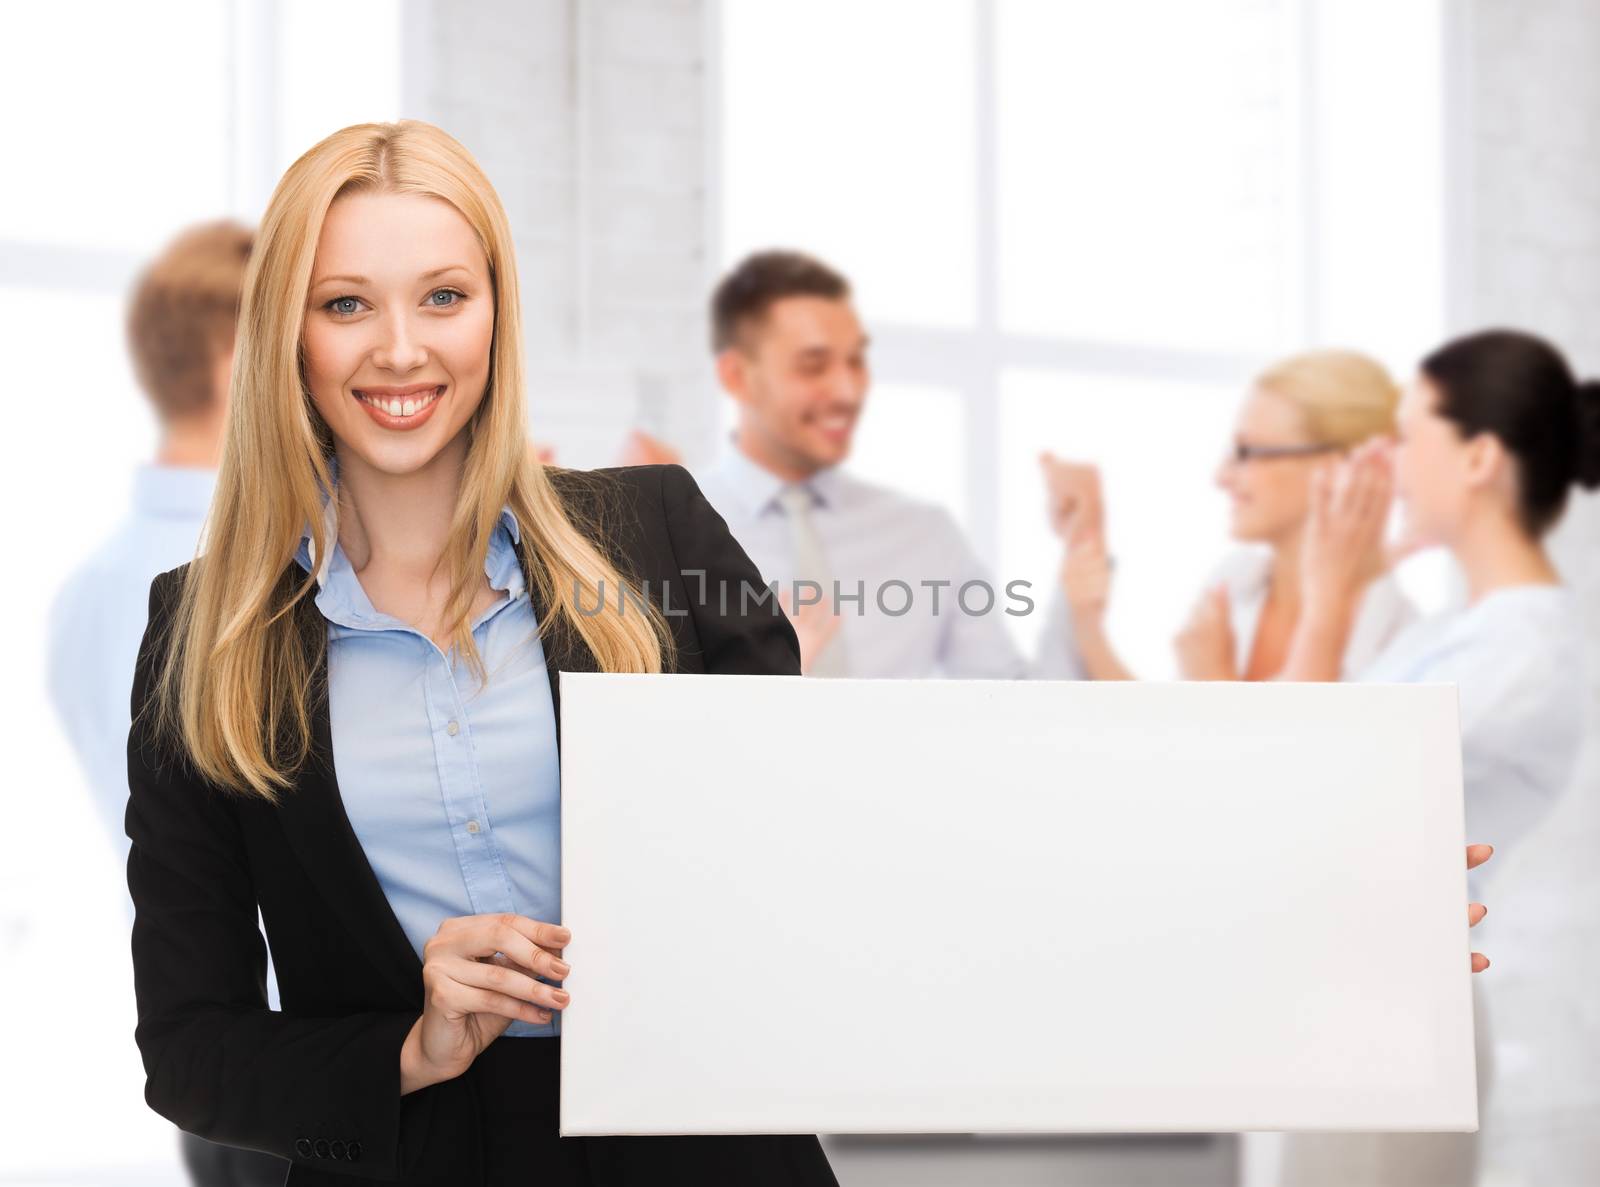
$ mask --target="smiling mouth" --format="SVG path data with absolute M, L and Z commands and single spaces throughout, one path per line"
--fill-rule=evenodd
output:
M 403 418 L 415 415 L 425 410 L 443 395 L 445 384 L 433 385 L 416 385 L 405 388 L 352 389 L 355 398 L 394 417 Z
M 812 422 L 816 427 L 829 434 L 841 434 L 852 428 L 856 418 L 853 414 L 830 413 L 813 417 Z

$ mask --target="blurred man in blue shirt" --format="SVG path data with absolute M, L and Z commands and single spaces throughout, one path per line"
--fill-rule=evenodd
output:
M 254 232 L 238 223 L 222 221 L 196 226 L 179 236 L 136 280 L 127 314 L 128 343 L 137 380 L 159 419 L 162 434 L 155 459 L 137 467 L 127 517 L 60 589 L 51 610 L 48 667 L 51 699 L 82 765 L 94 802 L 117 854 L 125 864 L 129 843 L 124 831 L 132 679 L 137 650 L 147 622 L 149 589 L 153 576 L 194 558 L 212 495 L 226 416 L 236 321 Z M 284 1160 L 255 1151 L 237 1150 L 180 1131 L 183 1158 L 194 1183 L 205 1187 L 281 1184 L 288 1169 Z M 269 1003 L 277 1009 L 276 984 L 268 966 Z

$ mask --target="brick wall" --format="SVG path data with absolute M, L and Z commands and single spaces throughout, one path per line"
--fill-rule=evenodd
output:
M 1600 374 L 1600 59 L 1600 6 L 1589 0 L 1473 0 L 1461 4 L 1464 76 L 1455 189 L 1461 204 L 1456 328 L 1506 324 L 1532 329 L 1555 340 L 1585 376 Z M 1592 1072 L 1600 1061 L 1600 998 L 1593 990 L 1600 972 L 1600 881 L 1593 856 L 1600 831 L 1600 753 L 1592 738 L 1577 783 L 1539 832 L 1510 854 L 1486 894 L 1492 897 L 1491 916 L 1475 931 L 1494 960 L 1491 1009 L 1496 1037 L 1496 1080 L 1484 1122 L 1485 1182 L 1547 1183 L 1592 1181 L 1600 1169 L 1600 1081 Z M 1600 678 L 1600 500 L 1588 495 L 1576 500 L 1550 546 L 1588 615 L 1590 674 Z M 1591 722 L 1600 722 L 1600 694 L 1597 690 Z
M 703 309 L 711 281 L 707 249 L 707 14 L 701 0 L 497 0 L 460 4 L 439 0 L 411 0 L 406 9 L 406 111 L 440 124 L 476 154 L 507 206 L 517 247 L 527 337 L 532 434 L 554 445 L 563 464 L 590 466 L 610 463 L 625 431 L 636 424 L 679 442 L 703 446 L 711 441 L 717 408 L 709 384 Z

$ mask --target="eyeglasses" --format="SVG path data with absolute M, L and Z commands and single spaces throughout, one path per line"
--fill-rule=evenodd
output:
M 1224 463 L 1241 464 L 1249 461 L 1314 456 L 1332 452 L 1341 452 L 1342 446 L 1319 444 L 1291 445 L 1253 445 L 1235 441 L 1225 452 L 1223 457 Z

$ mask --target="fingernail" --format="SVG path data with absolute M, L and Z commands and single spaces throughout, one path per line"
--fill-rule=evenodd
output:
M 557 930 L 557 942 L 563 945 L 571 940 L 571 936 L 570 930 L 562 928 Z
M 567 1003 L 570 999 L 570 994 L 563 990 L 557 990 L 553 991 L 553 997 L 559 1002 L 563 1004 Z
M 563 961 L 559 960 L 555 960 L 552 964 L 552 968 L 558 976 L 565 977 L 570 971 L 570 965 Z

